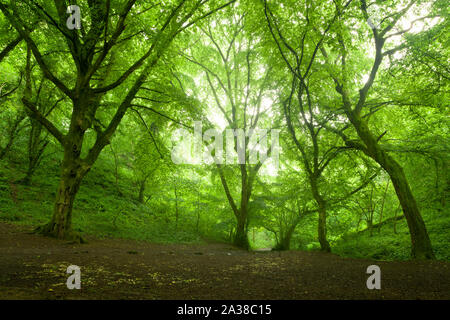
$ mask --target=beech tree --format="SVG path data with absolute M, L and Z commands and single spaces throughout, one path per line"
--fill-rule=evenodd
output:
M 284 34 L 282 28 L 267 2 L 264 2 L 264 9 L 270 32 L 293 78 L 292 90 L 284 105 L 284 111 L 288 128 L 303 159 L 312 158 L 312 165 L 305 161 L 306 170 L 310 178 L 312 189 L 319 207 L 319 237 L 322 249 L 327 250 L 325 219 L 326 215 L 325 202 L 317 191 L 317 180 L 326 165 L 335 156 L 335 152 L 325 151 L 325 159 L 319 159 L 319 146 L 317 142 L 320 130 L 325 129 L 336 134 L 343 139 L 345 146 L 333 149 L 337 150 L 346 148 L 357 149 L 378 163 L 389 175 L 405 215 L 410 230 L 412 247 L 411 252 L 412 258 L 427 259 L 434 257 L 426 228 L 413 195 L 401 166 L 389 152 L 389 148 L 384 147 L 380 141 L 387 131 L 377 136 L 370 127 L 368 120 L 387 102 L 369 103 L 367 99 L 383 60 L 406 48 L 406 43 L 389 44 L 389 50 L 384 48 L 389 39 L 407 33 L 415 22 L 431 17 L 421 17 L 411 22 L 411 27 L 404 29 L 393 29 L 399 20 L 407 14 L 417 1 L 411 1 L 405 4 L 401 1 L 390 3 L 385 6 L 374 3 L 369 4 L 386 16 L 377 19 L 369 15 L 367 1 L 360 1 L 334 1 L 333 5 L 306 1 L 302 5 L 305 9 L 300 19 L 297 12 L 288 6 L 289 13 L 284 12 L 285 16 L 296 20 L 296 26 L 300 25 L 301 31 L 299 36 L 293 35 L 291 29 L 289 35 Z M 375 55 L 369 73 L 355 99 L 354 79 L 361 79 L 362 74 L 355 74 L 355 61 L 349 61 L 352 57 L 361 55 L 355 48 L 353 34 L 365 32 L 353 28 L 368 28 L 372 33 L 359 42 L 360 46 L 366 48 L 366 38 L 373 40 Z M 299 106 L 298 112 L 301 117 L 300 125 L 308 128 L 314 152 L 305 152 L 305 145 L 296 135 L 291 113 L 292 98 L 295 97 Z M 333 81 L 336 92 L 341 96 L 341 104 L 334 98 L 324 100 L 323 86 L 313 87 L 319 78 L 329 78 Z M 339 122 L 330 123 L 330 118 L 347 117 L 348 123 L 340 126 Z M 347 132 L 350 127 L 354 129 L 358 139 L 353 139 Z M 325 119 L 319 114 L 331 111 L 332 117 Z M 329 18 L 323 22 L 317 18 L 321 13 Z M 321 73 L 315 80 L 310 73 Z M 355 24 L 355 14 L 360 20 Z M 297 43 L 292 43 L 292 38 L 297 39 Z M 314 101 L 314 95 L 319 98 Z
M 215 20 L 216 25 L 221 25 L 216 32 L 209 25 L 201 28 L 206 40 L 198 53 L 193 50 L 192 55 L 184 54 L 185 58 L 191 63 L 197 66 L 204 77 L 208 86 L 208 94 L 226 124 L 226 128 L 233 130 L 234 135 L 232 145 L 226 145 L 226 152 L 232 149 L 237 153 L 238 159 L 235 165 L 220 161 L 231 155 L 220 155 L 215 149 L 216 162 L 215 166 L 217 170 L 229 204 L 236 219 L 236 226 L 233 238 L 234 245 L 248 249 L 249 245 L 247 233 L 249 221 L 250 204 L 255 181 L 259 171 L 271 153 L 274 136 L 270 136 L 270 129 L 275 128 L 277 119 L 275 113 L 271 122 L 267 113 L 272 109 L 272 105 L 266 105 L 273 89 L 273 84 L 271 76 L 271 68 L 263 58 L 260 52 L 262 48 L 252 37 L 248 32 L 252 20 L 245 13 L 234 10 L 227 13 L 226 17 L 219 21 Z M 266 138 L 268 150 L 257 150 L 254 143 Z M 262 122 L 270 127 L 263 137 L 257 131 Z M 251 161 L 250 157 L 252 153 L 260 152 L 266 154 L 265 158 L 260 156 L 256 162 Z M 236 191 L 232 186 L 236 184 L 231 182 L 236 177 L 240 185 Z M 210 125 L 215 123 L 210 119 L 207 124 Z M 220 66 L 220 71 L 216 71 L 217 66 Z M 252 143 L 252 137 L 257 138 Z
M 400 44 L 388 49 L 384 49 L 389 39 L 396 35 L 402 35 L 410 30 L 395 30 L 394 28 L 398 22 L 417 2 L 413 0 L 404 5 L 396 2 L 393 8 L 378 6 L 386 15 L 381 21 L 381 26 L 371 21 L 368 12 L 368 5 L 365 0 L 360 0 L 358 5 L 363 19 L 368 22 L 365 28 L 370 27 L 372 34 L 372 42 L 375 49 L 375 55 L 369 75 L 362 88 L 359 89 L 357 97 L 352 93 L 354 86 L 350 84 L 351 76 L 349 71 L 350 51 L 349 47 L 351 43 L 346 35 L 350 30 L 350 26 L 344 27 L 345 17 L 340 18 L 339 25 L 334 31 L 340 48 L 339 72 L 330 71 L 336 90 L 342 98 L 342 105 L 345 115 L 359 138 L 358 142 L 350 139 L 343 131 L 338 132 L 347 145 L 356 148 L 377 162 L 389 175 L 403 210 L 404 215 L 407 221 L 411 237 L 411 257 L 418 259 L 433 259 L 434 255 L 426 227 L 420 213 L 414 196 L 409 185 L 401 165 L 383 146 L 381 141 L 386 131 L 380 135 L 376 135 L 370 127 L 363 111 L 369 109 L 368 113 L 371 113 L 367 100 L 376 77 L 384 58 L 404 48 L 406 44 Z M 332 64 L 326 49 L 322 47 L 322 52 L 328 64 Z M 337 3 L 336 7 L 340 12 L 343 8 L 341 4 Z
M 355 258 L 382 259 L 448 259 L 449 147 L 449 34 L 448 1 L 442 0 L 279 0 L 171 0 L 159 2 L 123 0 L 28 0 L 20 1 L 0 0 L 0 219 L 34 226 L 41 234 L 82 242 L 81 234 L 117 236 L 156 241 L 195 241 L 201 238 L 230 242 L 242 248 L 321 250 Z M 191 136 L 196 141 L 187 148 L 177 148 Z M 192 162 L 175 160 L 189 154 Z M 281 146 L 272 156 L 272 144 Z
M 177 1 L 167 5 L 139 3 L 135 0 L 129 0 L 122 3 L 108 1 L 92 0 L 80 2 L 81 14 L 81 29 L 70 29 L 66 27 L 68 3 L 64 1 L 30 1 L 0 3 L 0 10 L 32 51 L 33 56 L 46 78 L 54 84 L 71 102 L 72 112 L 67 126 L 63 126 L 48 119 L 27 96 L 21 99 L 33 116 L 38 121 L 51 133 L 64 149 L 64 158 L 61 168 L 61 177 L 55 201 L 53 216 L 49 223 L 39 228 L 40 233 L 63 239 L 82 240 L 71 228 L 73 203 L 83 179 L 92 167 L 102 151 L 109 143 L 121 121 L 144 83 L 151 74 L 153 69 L 177 35 L 204 17 L 211 15 L 234 1 L 227 2 L 221 5 L 208 1 Z M 44 31 L 47 37 L 54 36 L 63 52 L 55 52 L 59 58 L 64 60 L 63 67 L 51 65 L 46 53 L 48 49 L 47 41 L 41 38 Z M 82 155 L 85 134 L 88 129 L 94 129 L 98 137 L 83 157 Z M 112 102 L 107 95 L 125 84 L 128 88 L 119 100 Z M 104 125 L 98 117 L 102 104 L 109 104 L 107 113 L 112 115 Z M 126 47 L 129 55 L 140 57 L 131 64 L 119 56 Z M 32 34 L 31 30 L 35 27 L 27 21 L 39 21 L 36 31 Z

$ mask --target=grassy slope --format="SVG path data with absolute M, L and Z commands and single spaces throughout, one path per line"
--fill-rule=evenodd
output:
M 132 182 L 122 177 L 120 188 L 124 194 L 119 196 L 116 187 L 111 180 L 112 174 L 106 169 L 97 166 L 87 176 L 80 190 L 75 203 L 73 222 L 75 229 L 85 234 L 94 235 L 101 238 L 106 237 L 124 238 L 164 243 L 175 242 L 195 242 L 202 241 L 190 225 L 182 225 L 176 232 L 173 220 L 165 214 L 154 213 L 150 208 L 135 201 L 135 191 L 131 188 Z M 38 170 L 31 186 L 10 183 L 22 177 L 23 173 L 15 167 L 3 161 L 0 165 L 0 221 L 5 221 L 36 226 L 48 222 L 52 213 L 54 197 L 58 180 L 58 169 L 56 165 L 46 164 L 44 169 Z M 348 257 L 377 259 L 382 260 L 405 260 L 409 258 L 410 238 L 405 220 L 397 221 L 397 234 L 393 234 L 393 224 L 388 224 L 382 227 L 380 233 L 375 229 L 372 237 L 366 232 L 348 235 L 332 245 L 334 253 Z M 450 245 L 448 239 L 450 227 L 450 217 L 443 212 L 437 213 L 424 212 L 424 217 L 436 255 L 438 259 L 450 260 Z
M 410 237 L 405 218 L 397 222 L 396 226 L 397 234 L 394 233 L 393 224 L 391 223 L 382 226 L 380 232 L 376 229 L 371 237 L 369 231 L 349 235 L 334 244 L 333 248 L 333 252 L 343 256 L 361 258 L 367 258 L 379 260 L 405 260 L 409 259 L 410 247 Z M 448 236 L 450 232 L 450 216 L 444 212 L 432 212 L 423 210 L 422 212 L 433 247 L 437 259 L 444 260 L 450 260 L 450 244 Z
M 135 200 L 134 188 L 130 188 L 133 182 L 123 179 L 121 189 L 124 195 L 119 195 L 115 186 L 111 179 L 112 174 L 97 167 L 89 173 L 80 189 L 75 202 L 73 217 L 73 223 L 74 229 L 83 233 L 100 237 L 108 237 L 125 238 L 163 243 L 174 242 L 197 242 L 201 239 L 189 227 L 181 226 L 177 232 L 173 223 L 167 216 L 153 212 L 149 207 L 141 204 Z M 46 166 L 46 171 L 38 170 L 31 186 L 26 186 L 15 183 L 11 184 L 11 181 L 18 180 L 23 176 L 22 172 L 9 164 L 6 168 L 6 162 L 1 162 L 0 167 L 0 220 L 20 224 L 37 226 L 48 222 L 51 217 L 56 189 L 58 182 L 58 169 L 55 165 L 51 167 Z

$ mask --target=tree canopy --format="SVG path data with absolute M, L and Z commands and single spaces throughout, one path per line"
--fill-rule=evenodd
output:
M 353 256 L 374 256 L 379 258 L 450 259 L 448 239 L 450 225 L 449 194 L 449 14 L 447 1 L 441 0 L 318 0 L 275 1 L 265 0 L 177 0 L 163 1 L 109 0 L 47 1 L 42 0 L 4 1 L 0 1 L 0 135 L 1 184 L 41 187 L 45 200 L 40 209 L 24 208 L 28 221 L 41 234 L 83 243 L 83 233 L 111 234 L 157 240 L 164 237 L 177 241 L 200 238 L 227 241 L 244 248 L 315 249 Z M 13 203 L 1 202 L 1 219 L 13 219 L 17 198 L 1 193 Z

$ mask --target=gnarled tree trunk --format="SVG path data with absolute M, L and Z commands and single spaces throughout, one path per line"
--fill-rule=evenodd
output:
M 64 141 L 64 157 L 61 168 L 61 175 L 59 185 L 57 191 L 52 219 L 49 223 L 37 229 L 39 233 L 60 239 L 72 240 L 83 242 L 82 238 L 72 230 L 71 225 L 73 204 L 77 193 L 84 177 L 89 172 L 91 165 L 85 160 L 81 159 L 81 152 L 85 133 L 90 124 L 86 119 L 83 113 L 77 110 L 84 110 L 85 106 L 78 101 L 74 103 L 74 110 L 69 131 Z
M 385 168 L 390 177 L 407 221 L 411 237 L 411 256 L 416 259 L 433 259 L 435 258 L 432 247 L 425 224 L 420 213 L 415 199 L 409 186 L 402 168 L 394 159 L 389 156 L 385 164 Z
M 66 154 L 62 166 L 62 173 L 57 191 L 53 215 L 51 221 L 47 224 L 41 227 L 39 227 L 37 231 L 42 234 L 60 239 L 72 240 L 80 242 L 84 241 L 77 233 L 73 232 L 71 223 L 73 204 L 77 193 L 81 184 L 82 180 L 89 170 L 89 167 L 81 163 L 80 159 L 73 158 L 67 155 Z
M 426 227 L 419 210 L 415 199 L 410 188 L 403 170 L 399 163 L 385 151 L 381 147 L 371 133 L 366 122 L 361 119 L 359 115 L 352 113 L 349 118 L 357 131 L 358 135 L 364 143 L 366 147 L 363 151 L 370 157 L 383 167 L 390 177 L 400 203 L 409 228 L 411 239 L 411 257 L 415 259 L 433 259 L 435 258 Z

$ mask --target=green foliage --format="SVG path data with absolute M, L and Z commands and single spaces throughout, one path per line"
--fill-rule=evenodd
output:
M 133 193 L 127 190 L 126 186 L 132 184 L 132 180 L 124 179 L 121 183 L 121 188 L 125 191 L 123 195 L 118 195 L 113 178 L 113 172 L 106 167 L 97 167 L 97 170 L 88 176 L 77 197 L 77 205 L 74 211 L 74 229 L 85 234 L 95 236 L 100 238 L 105 237 L 125 238 L 163 243 L 180 242 L 192 243 L 201 241 L 200 235 L 196 233 L 195 226 L 187 219 L 181 221 L 180 227 L 177 231 L 172 221 L 173 215 L 165 211 L 160 212 L 136 201 Z M 45 223 L 51 216 L 55 193 L 55 188 L 58 181 L 57 167 L 46 162 L 46 170 L 39 169 L 31 186 L 24 186 L 14 182 L 14 178 L 21 175 L 20 168 L 10 166 L 1 170 L 0 175 L 0 221 L 36 226 Z
M 402 213 L 398 189 L 393 186 L 390 166 L 383 162 L 389 155 L 404 174 L 403 185 L 410 189 L 428 231 L 436 258 L 450 261 L 450 200 L 449 35 L 448 0 L 420 1 L 401 17 L 406 1 L 375 1 L 364 11 L 363 1 L 266 1 L 244 0 L 222 7 L 227 1 L 192 1 L 136 2 L 124 16 L 122 11 L 128 1 L 112 1 L 108 18 L 87 1 L 78 1 L 83 13 L 83 31 L 73 31 L 71 40 L 47 17 L 59 15 L 55 2 L 41 1 L 11 1 L 0 13 L 0 221 L 37 226 L 47 223 L 53 216 L 58 185 L 63 178 L 61 172 L 78 172 L 79 167 L 64 170 L 64 159 L 76 155 L 70 162 L 90 171 L 82 180 L 74 202 L 73 229 L 83 234 L 99 237 L 114 237 L 159 242 L 233 241 L 241 226 L 252 248 L 319 250 L 318 219 L 322 203 L 326 209 L 325 232 L 333 252 L 342 256 L 383 260 L 406 260 L 410 257 L 411 237 L 405 220 L 397 221 L 395 233 L 393 219 Z M 268 165 L 174 165 L 170 151 L 181 137 L 177 129 L 191 130 L 195 121 L 202 120 L 205 129 L 248 128 L 280 129 L 281 156 L 278 171 Z M 384 31 L 383 58 L 377 65 L 375 47 Z M 17 23 L 25 24 L 27 39 L 18 39 Z M 28 96 L 42 118 L 22 99 Z M 27 174 L 35 174 L 28 185 L 23 180 Z M 375 33 L 368 21 L 379 22 Z M 408 25 L 417 17 L 418 30 Z M 20 21 L 9 14 L 20 12 Z M 85 82 L 87 72 L 92 70 L 91 79 Z M 72 40 L 81 46 L 74 51 Z M 126 26 L 119 27 L 123 16 Z M 114 39 L 115 26 L 120 34 Z M 119 80 L 116 86 L 104 87 Z M 26 170 L 33 164 L 35 171 Z
M 392 222 L 381 227 L 380 231 L 374 230 L 372 237 L 368 231 L 344 236 L 334 244 L 333 251 L 337 254 L 348 257 L 381 260 L 407 260 L 410 258 L 409 251 L 410 247 L 409 232 L 404 219 L 396 223 L 396 227 L 397 233 L 394 233 L 394 227 Z M 447 235 L 450 228 L 450 218 L 444 214 L 436 214 L 429 211 L 425 211 L 424 216 L 437 259 L 444 260 L 450 260 L 450 255 L 449 244 Z

